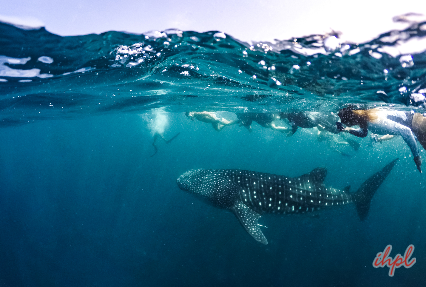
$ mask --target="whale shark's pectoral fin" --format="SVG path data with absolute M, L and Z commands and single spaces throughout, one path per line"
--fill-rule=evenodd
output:
M 249 234 L 257 241 L 263 244 L 269 244 L 266 238 L 262 232 L 258 223 L 258 219 L 262 216 L 241 202 L 237 202 L 231 209 L 239 220 L 242 225 Z

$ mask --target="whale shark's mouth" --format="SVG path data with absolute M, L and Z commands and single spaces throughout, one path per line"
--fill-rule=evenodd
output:
M 177 178 L 177 184 L 180 189 L 187 191 L 189 190 L 193 182 L 192 183 L 194 175 L 195 176 L 197 176 L 198 173 L 204 169 L 194 169 L 186 172 Z

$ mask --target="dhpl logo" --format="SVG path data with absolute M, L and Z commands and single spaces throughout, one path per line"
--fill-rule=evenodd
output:
M 411 255 L 414 251 L 414 245 L 410 244 L 407 248 L 405 252 L 404 256 L 397 254 L 394 259 L 388 256 L 392 250 L 392 246 L 388 245 L 383 252 L 379 252 L 376 256 L 373 262 L 373 268 L 377 268 L 386 266 L 390 268 L 389 271 L 389 276 L 394 277 L 395 268 L 400 268 L 398 267 L 404 266 L 405 268 L 409 268 L 413 266 L 416 262 L 416 258 L 412 258 L 410 262 Z

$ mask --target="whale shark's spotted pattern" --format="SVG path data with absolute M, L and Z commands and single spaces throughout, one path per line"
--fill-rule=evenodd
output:
M 344 190 L 326 187 L 323 183 L 327 173 L 326 168 L 317 168 L 307 174 L 294 178 L 272 174 L 233 169 L 209 170 L 200 169 L 188 171 L 180 176 L 177 181 L 178 185 L 181 189 L 200 196 L 216 207 L 233 211 L 244 227 L 257 241 L 267 245 L 267 240 L 260 229 L 258 222 L 260 215 L 265 213 L 286 214 L 291 214 L 311 212 L 324 208 L 345 205 L 355 201 L 361 219 L 365 218 L 368 212 L 370 201 L 375 192 L 394 166 L 396 159 L 379 172 L 370 177 L 360 188 L 356 193 L 348 193 L 349 187 Z

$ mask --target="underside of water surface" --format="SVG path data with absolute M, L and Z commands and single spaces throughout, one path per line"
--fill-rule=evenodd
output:
M 277 40 L 273 43 L 266 42 L 244 43 L 224 33 L 215 31 L 202 33 L 172 29 L 161 32 L 154 32 L 138 35 L 112 31 L 97 35 L 61 37 L 50 33 L 44 29 L 28 30 L 2 23 L 0 27 L 0 103 L 2 125 L 25 123 L 47 118 L 71 118 L 77 116 L 126 111 L 141 112 L 164 106 L 168 111 L 211 110 L 272 112 L 277 111 L 319 110 L 334 111 L 348 103 L 361 104 L 368 107 L 379 105 L 395 105 L 399 108 L 408 109 L 418 108 L 423 112 L 426 87 L 426 48 L 421 46 L 426 34 L 426 22 L 412 24 L 404 30 L 386 32 L 369 42 L 360 44 L 340 42 L 336 35 L 314 35 L 286 40 Z M 407 44 L 416 47 L 412 53 L 401 53 L 402 47 Z

